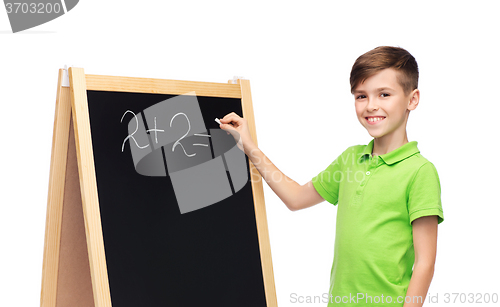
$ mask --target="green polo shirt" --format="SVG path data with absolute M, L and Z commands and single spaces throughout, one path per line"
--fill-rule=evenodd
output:
M 357 145 L 349 147 L 324 170 L 312 179 L 314 187 L 323 198 L 337 207 L 336 231 L 333 266 L 332 264 L 328 306 L 333 306 L 339 303 L 343 306 L 388 306 L 388 300 L 392 301 L 391 306 L 403 306 L 406 293 L 412 274 L 415 257 L 411 221 L 423 216 L 438 215 L 438 224 L 444 220 L 442 207 L 440 182 L 435 166 L 420 154 L 416 141 L 409 142 L 390 152 L 379 156 L 372 156 L 374 139 L 367 145 Z

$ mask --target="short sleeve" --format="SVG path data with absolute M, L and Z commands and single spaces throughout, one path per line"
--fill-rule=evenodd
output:
M 438 217 L 438 224 L 444 221 L 441 199 L 441 189 L 439 177 L 435 167 L 431 162 L 427 162 L 420 167 L 409 186 L 408 193 L 408 200 L 407 205 L 410 218 L 410 224 L 419 217 L 437 215 Z
M 313 185 L 319 194 L 326 200 L 333 205 L 337 205 L 338 201 L 340 181 L 343 177 L 342 172 L 342 161 L 345 160 L 341 158 L 347 151 L 346 149 L 342 154 L 337 157 L 327 168 L 322 171 L 312 179 Z

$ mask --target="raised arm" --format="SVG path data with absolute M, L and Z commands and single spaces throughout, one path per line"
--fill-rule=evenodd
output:
M 220 128 L 231 133 L 237 142 L 239 148 L 244 151 L 266 182 L 275 193 L 291 211 L 294 211 L 310 207 L 325 201 L 315 189 L 311 181 L 301 186 L 296 182 L 281 172 L 255 144 L 251 138 L 246 120 L 233 112 L 226 115 L 224 118 L 220 119 L 221 123 Z

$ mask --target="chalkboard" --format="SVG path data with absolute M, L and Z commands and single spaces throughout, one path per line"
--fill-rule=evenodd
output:
M 252 193 L 249 181 L 236 193 L 212 205 L 182 214 L 174 190 L 172 181 L 177 178 L 165 174 L 163 154 L 171 154 L 170 143 L 157 149 L 159 160 L 158 169 L 150 171 L 156 176 L 139 175 L 134 166 L 131 150 L 141 150 L 129 137 L 122 152 L 122 144 L 129 134 L 128 126 L 120 122 L 121 117 L 127 118 L 135 129 L 136 119 L 132 114 L 144 114 L 143 110 L 163 103 L 167 104 L 176 96 L 156 94 L 87 91 L 100 210 L 111 296 L 113 306 L 237 306 L 266 306 Z M 232 98 L 196 97 L 171 103 L 180 107 L 179 113 L 156 110 L 157 129 L 168 134 L 171 118 L 176 114 L 188 114 L 196 118 L 193 110 L 182 105 L 197 99 L 203 116 L 201 124 L 209 129 L 220 129 L 214 119 L 234 111 L 242 117 L 241 100 Z M 210 138 L 192 136 L 183 142 L 189 155 L 197 153 L 194 157 L 185 156 L 186 160 L 200 156 L 207 151 L 211 158 L 210 148 L 188 146 L 194 142 L 210 144 Z M 167 163 L 167 169 L 178 167 L 177 159 L 182 161 L 183 150 L 177 146 L 174 152 L 180 154 Z M 224 165 L 218 173 L 202 179 L 209 185 L 211 180 L 219 180 L 222 171 L 228 184 L 229 171 L 224 171 Z M 184 129 L 187 125 L 186 117 L 176 118 L 172 122 Z M 155 144 L 154 140 L 137 145 Z M 194 186 L 189 193 L 198 194 Z M 179 137 L 179 131 L 173 131 L 174 136 Z M 144 141 L 135 133 L 138 142 Z M 232 193 L 229 183 L 226 188 Z M 198 164 L 210 162 L 194 161 Z M 176 174 L 184 171 L 175 169 Z M 248 166 L 243 164 L 248 173 Z M 150 132 L 151 139 L 154 133 Z
M 69 191 L 60 203 L 70 212 L 83 208 L 88 256 L 87 264 L 73 260 L 61 261 L 52 258 L 48 241 L 62 229 L 65 247 L 57 247 L 61 252 L 61 258 L 79 258 L 70 252 L 82 249 L 76 245 L 77 231 L 65 226 L 46 226 L 46 267 L 60 267 L 62 262 L 66 269 L 90 270 L 90 274 L 76 273 L 68 277 L 69 273 L 59 272 L 59 279 L 72 287 L 59 284 L 44 271 L 44 282 L 66 292 L 79 291 L 78 296 L 85 296 L 88 291 L 76 290 L 78 284 L 86 284 L 75 276 L 91 276 L 92 294 L 95 306 L 129 307 L 134 306 L 276 306 L 276 300 L 261 182 L 255 180 L 256 170 L 236 144 L 233 137 L 222 130 L 214 120 L 232 112 L 250 119 L 254 138 L 255 131 L 248 80 L 237 80 L 237 84 L 211 83 L 87 75 L 80 69 L 70 68 L 71 106 L 72 121 L 65 118 L 64 122 L 75 136 L 74 141 L 64 142 L 59 147 L 76 146 L 81 194 L 81 202 L 71 199 Z M 60 301 L 52 306 L 78 305 L 71 296 L 44 294 L 42 288 L 42 301 Z M 66 213 L 60 213 L 49 196 L 48 216 Z M 65 174 L 66 184 L 72 182 L 70 174 Z M 69 150 L 67 154 L 69 162 L 74 151 Z

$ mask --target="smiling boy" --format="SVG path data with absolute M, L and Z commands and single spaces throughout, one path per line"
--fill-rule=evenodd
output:
M 295 211 L 313 206 L 325 200 L 338 207 L 333 265 L 331 269 L 328 306 L 384 306 L 388 304 L 407 307 L 422 306 L 433 276 L 436 253 L 438 224 L 444 220 L 441 199 L 441 189 L 438 173 L 433 164 L 420 154 L 416 141 L 408 142 L 406 130 L 409 113 L 418 106 L 420 95 L 418 88 L 418 67 L 414 57 L 403 48 L 382 46 L 361 55 L 355 62 L 351 71 L 350 80 L 357 118 L 373 139 L 366 145 L 355 145 L 348 148 L 308 183 L 300 185 L 283 174 L 251 140 L 246 120 L 233 113 L 226 115 L 221 121 L 221 128 L 233 134 L 240 141 L 241 147 L 269 185 L 291 211 Z

